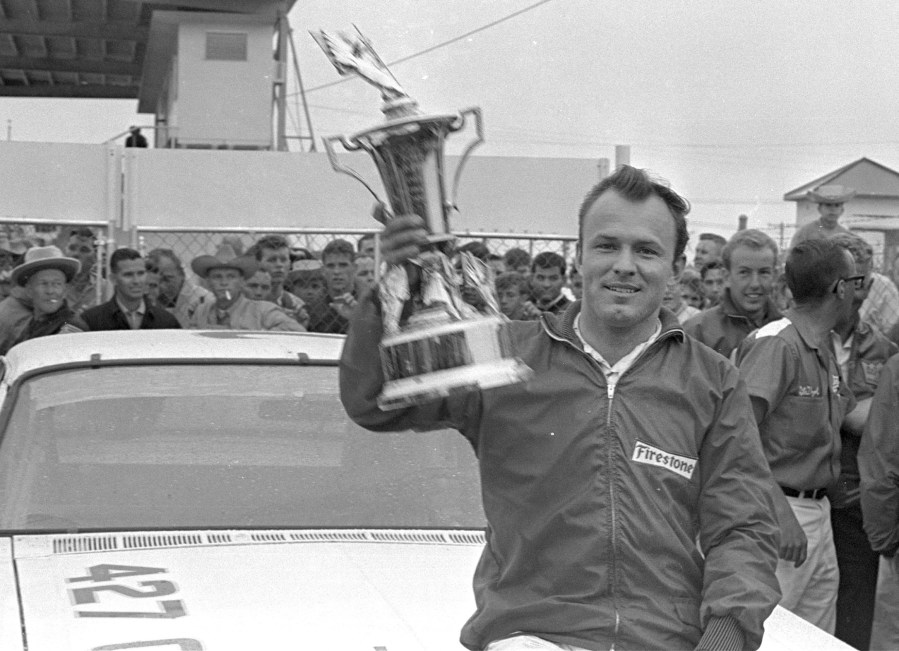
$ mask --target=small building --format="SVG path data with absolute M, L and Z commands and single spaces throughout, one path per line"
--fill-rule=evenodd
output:
M 210 149 L 275 149 L 276 142 L 272 127 L 275 107 L 273 100 L 283 82 L 283 62 L 278 62 L 272 42 L 283 8 L 272 2 L 258 7 L 254 13 L 243 14 L 195 10 L 153 11 L 151 21 L 138 104 L 138 112 L 156 114 L 156 146 Z
M 841 223 L 851 230 L 856 231 L 874 246 L 876 257 L 882 261 L 885 270 L 892 265 L 892 261 L 899 249 L 899 172 L 867 158 L 863 157 L 784 194 L 784 200 L 796 202 L 796 228 L 800 227 L 818 218 L 817 205 L 807 197 L 808 192 L 824 185 L 841 185 L 855 189 L 857 194 L 846 203 Z

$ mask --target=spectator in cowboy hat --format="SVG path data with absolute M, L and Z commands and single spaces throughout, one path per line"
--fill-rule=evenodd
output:
M 32 306 L 33 314 L 14 343 L 58 333 L 62 330 L 74 332 L 79 330 L 70 325 L 76 316 L 65 300 L 68 285 L 81 269 L 81 263 L 77 259 L 64 256 L 61 250 L 56 246 L 33 247 L 25 253 L 24 262 L 12 270 L 11 280 L 14 284 L 25 289 Z
M 810 239 L 824 239 L 839 232 L 847 233 L 851 232 L 837 222 L 844 211 L 844 204 L 857 194 L 855 190 L 841 185 L 822 185 L 817 188 L 808 192 L 807 197 L 818 205 L 819 218 L 803 226 L 794 234 L 790 244 L 791 249 L 801 242 Z
M 215 297 L 215 301 L 207 301 L 198 306 L 190 321 L 190 328 L 200 328 L 248 330 L 305 331 L 303 327 L 272 302 L 256 301 L 244 297 L 243 290 L 245 281 L 254 275 L 258 267 L 256 259 L 249 256 L 237 256 L 228 245 L 219 248 L 215 256 L 202 254 L 191 262 L 191 267 L 198 276 L 205 279 Z

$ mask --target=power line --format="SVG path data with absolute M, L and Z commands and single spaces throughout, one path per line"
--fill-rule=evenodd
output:
M 488 23 L 455 37 L 410 55 L 388 62 L 386 65 L 390 66 L 402 63 L 429 53 L 464 39 L 468 37 L 491 28 L 552 1 L 553 0 L 542 0 Z M 306 92 L 309 93 L 340 84 L 348 81 L 351 77 L 342 77 L 340 79 L 307 89 Z

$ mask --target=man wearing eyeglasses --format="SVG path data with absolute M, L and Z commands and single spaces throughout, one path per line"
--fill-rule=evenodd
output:
M 860 497 L 860 481 L 858 455 L 861 438 L 884 364 L 899 348 L 860 314 L 860 308 L 871 290 L 872 246 L 856 235 L 841 233 L 830 238 L 851 253 L 855 261 L 857 273 L 862 277 L 861 288 L 856 288 L 853 300 L 845 313 L 841 315 L 831 335 L 834 352 L 842 374 L 857 403 L 856 408 L 843 421 L 840 432 L 842 448 L 840 478 L 836 485 L 829 489 L 828 496 L 831 503 L 831 518 L 840 577 L 837 605 L 836 637 L 857 649 L 865 651 L 869 648 L 877 585 L 879 554 L 873 550 L 864 531 Z
M 840 474 L 840 426 L 846 413 L 854 407 L 854 401 L 844 382 L 830 346 L 830 332 L 851 307 L 857 284 L 864 282 L 864 275 L 857 275 L 852 255 L 832 240 L 806 240 L 792 249 L 786 262 L 786 278 L 795 303 L 780 320 L 768 324 L 748 336 L 737 350 L 736 359 L 747 385 L 762 444 L 776 483 L 772 492 L 781 535 L 777 576 L 783 596 L 779 604 L 832 635 L 835 629 L 836 605 L 839 577 L 826 487 L 835 484 Z

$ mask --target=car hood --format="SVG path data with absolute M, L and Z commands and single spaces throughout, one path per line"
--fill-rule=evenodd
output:
M 24 651 L 23 628 L 28 651 L 111 651 L 146 648 L 155 651 L 214 651 L 323 648 L 345 651 L 445 651 L 462 648 L 458 642 L 460 627 L 474 611 L 471 578 L 485 540 L 482 531 L 394 530 L 278 530 L 270 531 L 213 531 L 143 532 L 0 537 L 0 650 Z M 778 606 L 766 622 L 761 651 L 774 651 L 786 648 L 813 648 L 819 651 L 852 651 L 849 646 Z
M 368 651 L 389 651 L 462 648 L 458 642 L 460 628 L 475 609 L 470 580 L 485 540 L 481 531 L 338 530 L 202 531 L 20 536 L 0 540 L 0 595 L 0 649 L 22 649 L 17 619 L 24 623 L 28 651 L 151 649 L 177 651 L 314 648 Z M 19 593 L 18 605 L 8 589 L 16 580 Z

